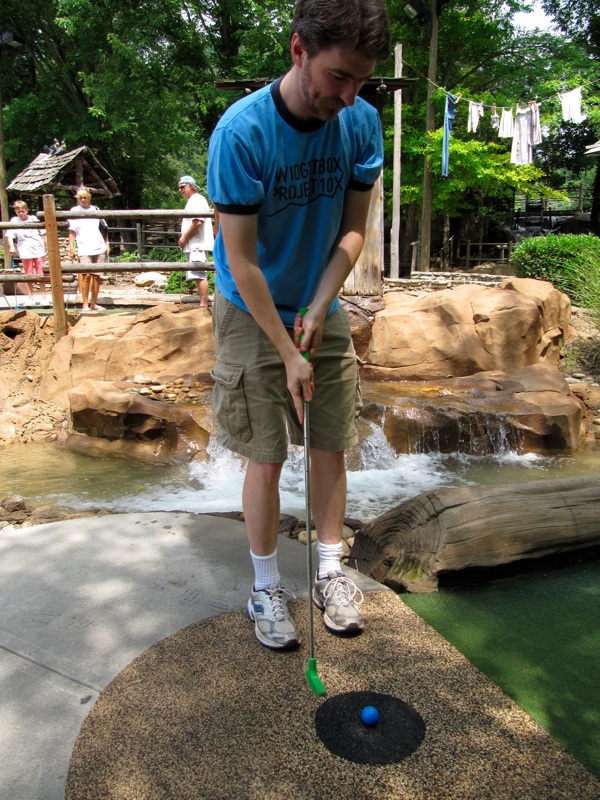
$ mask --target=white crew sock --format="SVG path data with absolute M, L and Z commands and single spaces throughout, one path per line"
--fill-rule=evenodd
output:
M 341 540 L 338 544 L 324 544 L 318 541 L 317 546 L 317 551 L 319 558 L 318 580 L 326 578 L 329 572 L 342 572 L 340 558 L 342 550 L 342 544 Z
M 277 554 L 277 547 L 272 554 L 265 556 L 258 556 L 250 551 L 255 573 L 254 590 L 259 591 L 277 584 L 280 580 L 280 574 L 278 569 Z

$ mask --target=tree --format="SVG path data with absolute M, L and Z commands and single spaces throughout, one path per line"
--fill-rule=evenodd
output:
M 80 0 L 30 0 L 26 15 L 17 0 L 4 0 L 0 20 L 27 43 L 8 78 L 6 125 L 8 135 L 7 160 L 10 175 L 16 173 L 57 136 L 71 148 L 85 143 L 98 154 L 121 188 L 124 207 L 179 204 L 176 185 L 178 175 L 192 170 L 201 183 L 204 179 L 208 137 L 221 113 L 235 97 L 215 89 L 215 78 L 252 75 L 287 62 L 285 23 L 290 5 L 276 5 L 270 1 L 249 4 L 240 0 L 209 0 L 205 2 L 174 0 L 141 0 L 133 6 L 112 0 L 99 4 Z
M 556 23 L 563 32 L 586 53 L 594 67 L 595 74 L 593 79 L 597 85 L 598 79 L 598 70 L 600 58 L 600 2 L 596 0 L 542 0 L 542 6 L 545 12 L 553 17 Z M 596 171 L 593 188 L 591 223 L 592 231 L 600 236 L 600 166 L 595 158 L 596 164 Z M 598 104 L 598 94 L 596 90 L 596 104 L 589 109 L 590 127 L 594 132 L 596 140 L 600 134 L 600 110 Z
M 511 184 L 538 197 L 551 196 L 550 187 L 561 191 L 572 173 L 564 170 L 568 151 L 572 166 L 581 169 L 585 161 L 581 156 L 589 133 L 582 137 L 579 126 L 573 132 L 562 126 L 557 91 L 564 91 L 596 76 L 596 69 L 578 43 L 547 32 L 526 33 L 515 28 L 513 15 L 524 3 L 489 2 L 483 5 L 473 0 L 444 4 L 440 20 L 437 83 L 443 90 L 436 94 L 436 131 L 442 129 L 446 91 L 462 96 L 450 140 L 450 179 L 439 179 L 439 168 L 434 166 L 433 207 L 454 217 L 456 235 L 460 235 L 459 222 L 467 216 L 470 227 L 482 207 L 492 208 L 501 205 Z M 536 179 L 523 167 L 517 168 L 518 179 L 508 157 L 512 141 L 499 139 L 490 124 L 491 105 L 511 107 L 534 99 L 546 101 L 540 106 L 546 133 L 543 144 L 535 150 Z M 408 99 L 403 115 L 403 142 L 402 165 L 403 205 L 408 219 L 411 209 L 409 202 L 418 199 L 422 177 L 422 155 L 425 150 L 434 162 L 440 164 L 441 136 L 437 132 L 427 143 L 423 136 L 425 80 L 421 80 Z M 395 37 L 402 41 L 406 75 L 423 76 L 427 70 L 426 63 L 428 43 L 427 30 L 405 22 L 400 5 L 395 16 Z M 486 113 L 475 134 L 467 131 L 468 102 L 471 98 L 486 104 Z M 409 242 L 419 237 L 414 226 L 403 238 Z M 486 179 L 493 174 L 499 178 L 492 182 Z M 498 155 L 503 152 L 507 158 L 499 162 Z M 391 135 L 392 126 L 389 120 L 386 128 Z M 564 169 L 558 174 L 557 165 Z

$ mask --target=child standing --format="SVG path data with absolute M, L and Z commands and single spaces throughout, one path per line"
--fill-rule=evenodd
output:
M 25 275 L 37 275 L 42 276 L 40 283 L 41 302 L 36 300 L 35 305 L 47 305 L 45 281 L 43 279 L 43 269 L 45 264 L 46 248 L 45 229 L 22 228 L 18 227 L 7 231 L 10 253 L 14 256 L 17 252 L 22 262 Z M 12 205 L 17 215 L 10 220 L 17 225 L 28 222 L 38 222 L 36 217 L 28 214 L 28 206 L 24 201 L 18 200 Z M 30 306 L 34 304 L 32 286 L 32 282 L 25 282 L 28 297 L 25 304 Z

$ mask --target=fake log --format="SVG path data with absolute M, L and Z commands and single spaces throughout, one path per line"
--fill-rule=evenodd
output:
M 394 589 L 404 589 L 411 592 L 432 592 L 438 589 L 438 578 L 441 573 L 475 567 L 489 567 L 600 544 L 600 477 L 578 477 L 495 487 L 478 486 L 441 489 L 423 493 L 387 512 L 357 531 L 348 561 L 351 566 Z

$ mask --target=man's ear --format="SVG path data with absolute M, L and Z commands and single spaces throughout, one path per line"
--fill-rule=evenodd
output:
M 291 54 L 294 65 L 298 67 L 302 67 L 302 65 L 308 56 L 307 52 L 298 33 L 293 33 L 291 41 Z

